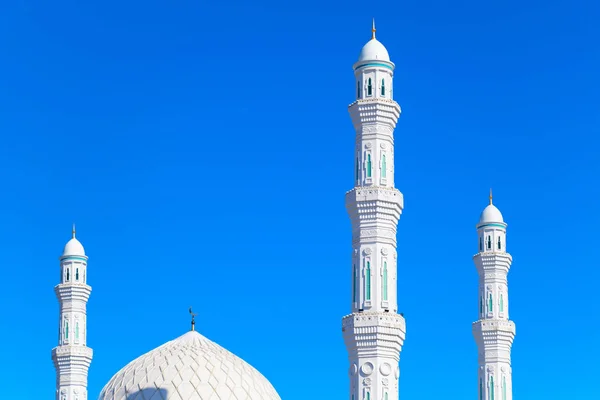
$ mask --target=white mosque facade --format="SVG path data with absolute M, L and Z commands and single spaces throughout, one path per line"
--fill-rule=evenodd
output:
M 399 400 L 400 354 L 405 338 L 406 327 L 403 315 L 398 313 L 396 233 L 403 206 L 403 196 L 394 184 L 394 132 L 401 110 L 393 98 L 394 66 L 385 47 L 376 38 L 373 24 L 372 38 L 361 50 L 358 61 L 354 65 L 356 100 L 348 107 L 356 133 L 354 176 L 355 187 L 346 193 L 346 207 L 352 223 L 351 288 L 351 314 L 342 319 L 342 329 L 349 359 L 349 400 Z M 101 391 L 98 400 L 281 400 L 270 382 L 248 363 L 195 331 L 192 316 L 192 330 L 133 360 L 114 375 Z M 479 252 L 473 257 L 479 276 L 479 319 L 473 323 L 473 332 L 478 348 L 477 400 L 512 400 L 511 348 L 515 333 L 515 323 L 509 320 L 507 276 L 512 259 L 506 248 L 506 224 L 499 210 L 493 205 L 490 192 L 490 203 L 484 210 L 477 225 Z M 87 256 L 73 229 L 72 238 L 66 245 L 60 260 L 60 283 L 54 288 L 60 307 L 59 316 L 58 345 L 51 352 L 56 371 L 56 400 L 87 400 L 88 371 L 93 355 L 92 349 L 87 346 L 86 305 L 91 293 L 87 280 Z

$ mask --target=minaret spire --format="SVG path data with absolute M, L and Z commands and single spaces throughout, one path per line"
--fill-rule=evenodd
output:
M 479 252 L 473 257 L 479 276 L 479 287 L 478 306 L 479 318 L 472 326 L 474 336 L 478 349 L 478 400 L 512 400 L 512 381 L 511 350 L 516 331 L 514 322 L 509 319 L 509 302 L 507 277 L 512 261 L 512 257 L 506 250 L 506 225 L 500 212 L 492 203 L 492 195 L 490 189 L 490 204 L 484 210 L 477 225 Z
M 342 329 L 350 363 L 350 384 L 348 400 L 399 400 L 400 353 L 405 339 L 405 319 L 398 311 L 397 296 L 397 225 L 403 210 L 403 195 L 394 185 L 394 130 L 400 115 L 400 106 L 392 98 L 393 89 L 394 67 L 385 48 L 378 43 L 374 43 L 376 28 L 373 20 L 372 39 L 365 44 L 354 67 L 357 95 L 349 110 L 355 130 L 354 167 L 354 188 L 346 193 L 346 207 L 352 224 L 352 258 L 349 270 L 351 301 L 351 314 L 343 318 Z
M 493 200 L 492 190 L 490 187 L 489 198 L 489 204 L 491 205 L 493 204 L 492 200 Z
M 72 232 L 72 237 L 66 245 L 60 260 L 60 282 L 54 289 L 60 305 L 58 346 L 52 350 L 52 357 L 57 374 L 55 400 L 87 400 L 88 370 L 92 360 L 93 352 L 91 348 L 87 347 L 87 304 L 91 291 L 91 287 L 87 285 L 86 276 L 88 258 L 81 243 L 75 238 L 75 226 L 73 223 Z
M 373 17 L 372 24 L 372 36 L 371 40 L 374 40 L 376 37 L 375 33 L 376 34 L 375 20 Z
M 191 306 L 189 309 L 189 312 L 191 316 L 191 331 L 195 331 L 195 316 L 199 315 L 195 313 L 193 313 L 192 308 Z

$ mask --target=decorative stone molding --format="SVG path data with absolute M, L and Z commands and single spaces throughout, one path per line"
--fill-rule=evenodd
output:
M 381 364 L 379 369 L 380 373 L 384 376 L 388 376 L 392 371 L 392 368 L 390 364 L 385 362 Z
M 371 362 L 367 362 L 363 364 L 361 368 L 361 372 L 366 376 L 368 376 L 372 374 L 374 367 L 372 363 Z

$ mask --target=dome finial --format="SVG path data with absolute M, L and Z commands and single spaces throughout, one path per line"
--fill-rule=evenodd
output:
M 489 200 L 489 204 L 491 205 L 493 204 L 492 202 L 493 198 L 492 193 L 492 189 L 490 188 Z
M 74 223 L 73 222 L 72 229 L 72 238 L 75 238 L 76 236 L 76 228 Z
M 191 331 L 195 331 L 195 316 L 199 315 L 195 313 L 193 313 L 192 308 L 191 306 L 189 309 L 189 312 L 192 318 L 191 321 Z
M 375 22 L 375 21 L 373 17 L 372 28 L 372 40 L 374 40 L 376 38 L 375 33 L 376 33 Z

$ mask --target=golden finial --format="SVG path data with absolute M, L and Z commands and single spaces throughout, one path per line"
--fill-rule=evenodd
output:
M 492 193 L 492 189 L 490 188 L 489 200 L 489 204 L 492 205 L 492 200 L 493 198 Z
M 192 317 L 191 324 L 191 331 L 195 331 L 195 316 L 199 315 L 195 313 L 193 313 L 192 308 L 191 306 L 189 309 L 189 312 Z
M 73 224 L 72 229 L 72 238 L 75 238 L 76 236 L 76 229 L 75 224 Z
M 374 40 L 376 38 L 375 33 L 376 33 L 375 22 L 375 21 L 373 17 L 372 28 L 372 40 Z

